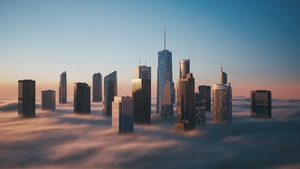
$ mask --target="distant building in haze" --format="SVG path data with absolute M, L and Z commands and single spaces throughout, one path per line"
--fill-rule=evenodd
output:
M 195 81 L 193 77 L 192 73 L 187 73 L 187 75 L 183 78 L 179 78 L 178 82 L 177 97 L 177 120 L 174 124 L 174 131 L 179 131 L 190 130 L 195 129 L 195 113 L 194 86 L 195 88 L 194 81 Z
M 137 66 L 134 70 L 134 73 L 136 78 L 132 80 L 132 96 L 133 102 L 134 118 L 134 122 L 137 124 L 151 124 L 151 67 L 143 66 L 138 66 L 142 68 L 137 68 Z
M 164 118 L 171 117 L 173 117 L 173 104 L 175 100 L 175 92 L 173 79 L 172 72 L 172 54 L 170 51 L 166 50 L 166 34 L 164 34 L 164 50 L 158 52 L 158 58 L 157 79 L 157 114 L 161 114 L 159 115 Z
M 272 117 L 271 106 L 272 99 L 271 96 L 271 91 L 263 90 L 253 90 L 255 91 L 251 91 L 251 117 L 258 118 L 270 118 Z
M 182 78 L 186 77 L 187 74 L 190 73 L 190 60 L 188 59 L 184 60 L 180 60 L 180 65 L 179 63 L 180 67 L 180 78 Z
M 207 111 L 211 111 L 211 86 L 200 85 L 199 87 L 198 85 L 198 100 L 196 101 L 203 102 L 204 104 L 205 110 Z
M 95 73 L 93 76 L 93 102 L 102 102 L 102 77 L 101 73 Z
M 63 72 L 60 76 L 59 91 L 59 103 L 62 104 L 67 103 L 67 83 L 66 72 Z
M 35 81 L 31 80 L 19 80 L 18 83 L 18 115 L 24 117 L 34 117 L 35 115 Z
M 226 74 L 226 78 L 221 79 L 221 84 L 213 84 L 213 121 L 218 122 L 218 121 L 222 121 L 231 122 L 232 120 L 232 89 L 230 83 L 228 84 L 230 85 L 226 85 L 227 81 L 227 76 Z M 222 75 L 222 64 L 221 66 L 221 70 L 220 74 Z
M 111 116 L 112 114 L 112 103 L 114 100 L 114 96 L 117 96 L 117 72 L 115 71 L 104 77 L 104 94 L 103 111 L 103 115 L 107 116 Z
M 84 83 L 75 83 L 74 86 L 74 113 L 83 114 L 90 114 L 90 86 L 88 84 Z
M 141 65 L 143 66 L 138 66 L 134 68 L 134 75 L 133 79 L 151 79 L 151 67 L 145 66 L 147 65 Z
M 42 95 L 42 110 L 55 110 L 56 103 L 55 102 L 56 98 L 55 100 L 55 91 L 51 90 L 43 90 L 45 91 L 41 91 Z
M 133 102 L 131 97 L 125 97 L 115 96 L 112 105 L 112 128 L 120 133 L 120 134 L 133 133 L 134 129 L 134 125 L 133 108 Z

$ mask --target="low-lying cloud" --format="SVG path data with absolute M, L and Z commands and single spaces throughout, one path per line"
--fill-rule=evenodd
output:
M 0 100 L 0 168 L 120 168 L 300 168 L 300 133 L 300 100 L 272 100 L 272 119 L 263 120 L 250 118 L 249 98 L 242 98 L 238 97 L 233 100 L 233 123 L 211 123 L 212 113 L 207 111 L 207 125 L 196 125 L 196 130 L 184 133 L 173 133 L 173 123 L 175 119 L 161 119 L 155 112 L 155 105 L 152 107 L 152 125 L 135 125 L 133 135 L 120 135 L 115 131 L 111 129 L 111 119 L 102 116 L 102 103 L 92 103 L 91 115 L 79 115 L 73 114 L 72 102 L 66 105 L 57 104 L 55 111 L 42 111 L 41 108 L 36 108 L 36 118 L 18 118 L 16 100 L 10 100 L 6 99 Z M 37 101 L 37 107 L 40 107 L 40 101 Z

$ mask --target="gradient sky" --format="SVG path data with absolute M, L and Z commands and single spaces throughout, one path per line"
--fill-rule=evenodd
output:
M 147 65 L 152 67 L 152 94 L 155 98 L 156 86 L 157 52 L 163 49 L 163 32 L 165 27 L 167 31 L 167 49 L 173 53 L 173 81 L 177 82 L 179 74 L 179 59 L 191 59 L 191 70 L 196 80 L 196 86 L 204 84 L 209 85 L 219 82 L 220 61 L 223 63 L 223 69 L 228 75 L 228 82 L 232 83 L 234 96 L 250 96 L 250 90 L 263 89 L 271 90 L 274 98 L 300 98 L 300 1 L 285 0 L 232 1 L 228 0 L 212 1 L 177 1 L 173 0 L 156 1 L 152 0 L 134 1 L 56 1 L 38 1 L 0 0 L 0 97 L 17 96 L 17 81 L 23 79 L 36 79 L 37 91 L 38 96 L 41 90 L 52 89 L 58 92 L 59 76 L 63 71 L 67 71 L 68 95 L 73 96 L 73 82 L 85 82 L 91 85 L 93 73 L 100 72 L 103 77 L 115 70 L 118 72 L 118 83 L 119 95 L 131 95 L 131 80 L 133 76 L 133 68 L 138 65 L 140 59 L 143 65 L 147 58 Z M 67 100 L 73 100 L 69 96 Z

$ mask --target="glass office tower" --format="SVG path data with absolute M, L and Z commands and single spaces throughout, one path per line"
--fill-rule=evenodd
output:
M 35 81 L 31 80 L 19 80 L 18 83 L 18 115 L 22 117 L 34 117 L 35 115 Z
M 60 104 L 64 104 L 67 103 L 67 85 L 66 72 L 63 72 L 60 76 L 59 91 L 59 102 Z
M 107 116 L 111 116 L 112 114 L 112 103 L 114 100 L 114 96 L 117 96 L 117 72 L 115 71 L 104 77 L 104 96 L 103 111 L 103 115 Z
M 271 101 L 272 103 L 271 96 L 271 91 L 263 90 L 253 90 L 255 91 L 251 91 L 251 117 L 258 118 L 266 118 L 264 119 L 270 118 L 272 117 L 271 106 Z
M 75 83 L 74 86 L 74 113 L 83 114 L 90 114 L 90 86 L 88 84 L 84 83 Z
M 217 122 L 218 121 L 222 121 L 231 122 L 232 120 L 232 90 L 229 82 L 229 85 L 221 84 L 213 84 L 213 121 Z
M 158 58 L 157 79 L 157 114 L 161 114 L 159 115 L 164 118 L 169 117 L 173 117 L 173 104 L 175 100 L 175 92 L 173 79 L 172 72 L 172 54 L 170 51 L 166 50 L 166 46 L 165 45 L 165 49 L 159 52 L 158 53 Z
M 102 102 L 102 77 L 101 73 L 95 73 L 93 76 L 93 102 Z
M 55 110 L 55 91 L 51 90 L 46 90 L 41 92 L 42 94 L 42 110 Z

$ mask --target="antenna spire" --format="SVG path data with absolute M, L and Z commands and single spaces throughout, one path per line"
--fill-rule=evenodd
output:
M 164 27 L 164 50 L 166 50 L 166 29 Z
M 221 63 L 221 67 L 220 68 L 222 73 L 222 61 Z

